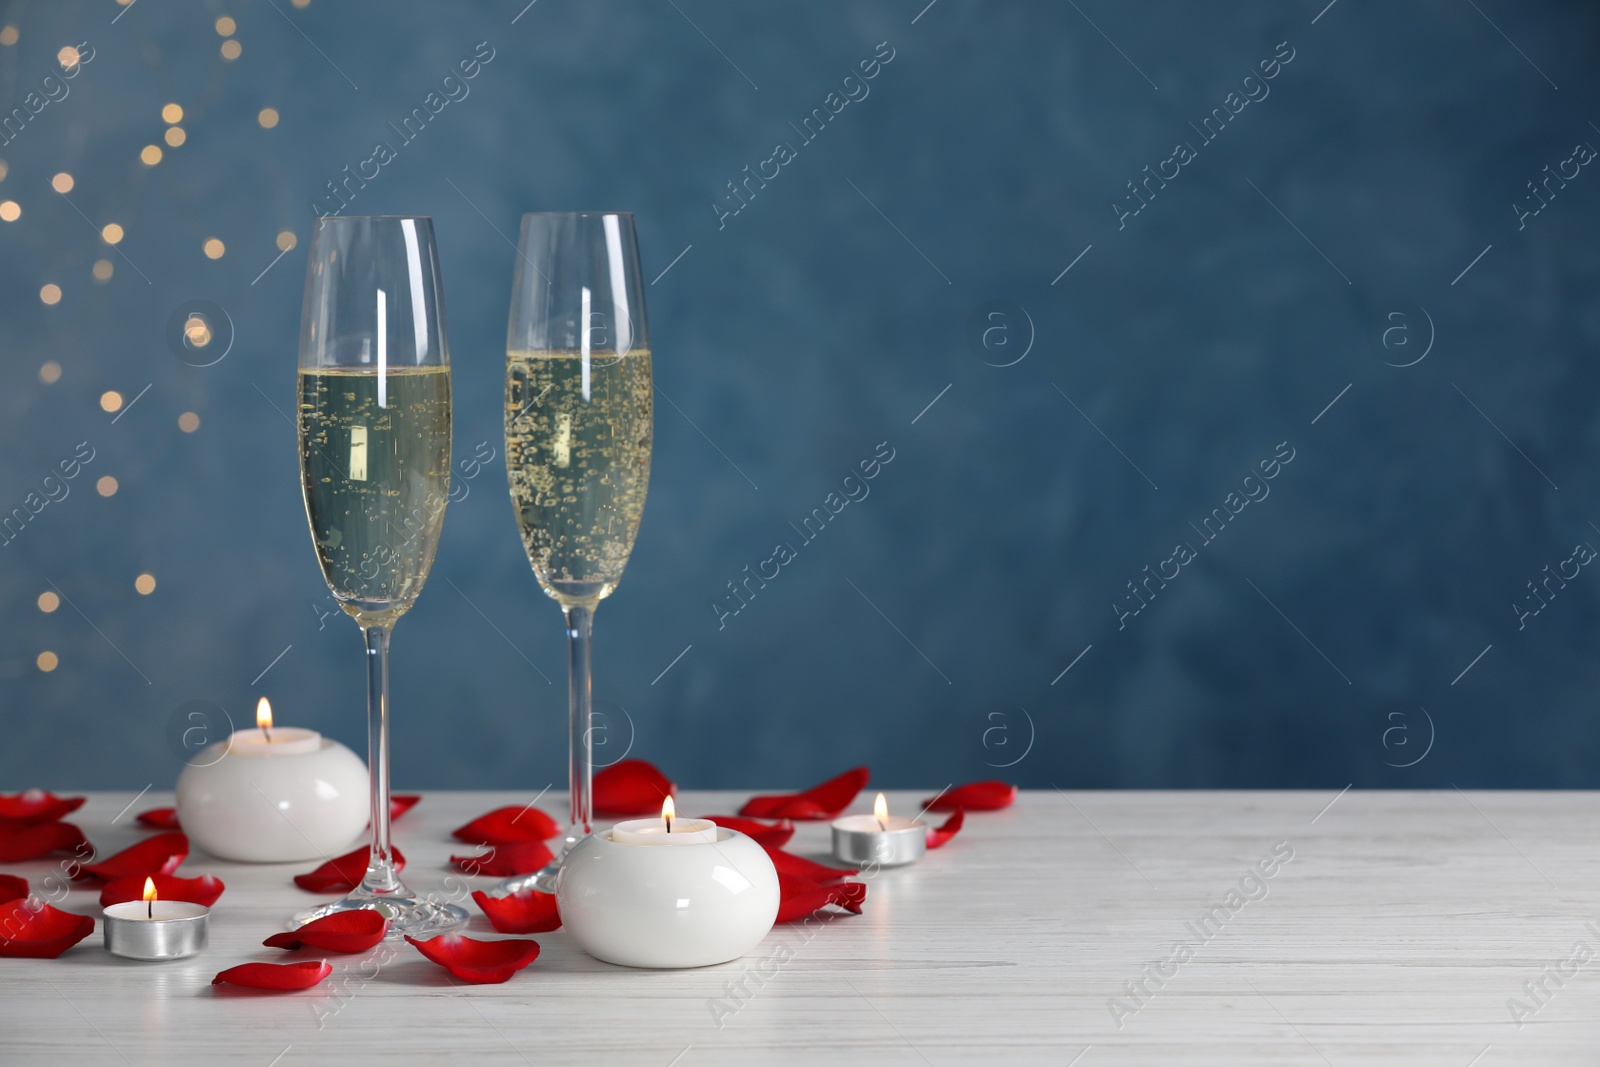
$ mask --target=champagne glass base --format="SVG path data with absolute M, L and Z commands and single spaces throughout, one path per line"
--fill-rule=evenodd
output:
M 468 922 L 469 914 L 459 906 L 439 903 L 410 895 L 408 891 L 401 894 L 375 894 L 358 889 L 342 899 L 298 912 L 291 919 L 292 929 L 333 914 L 356 910 L 374 910 L 390 919 L 390 925 L 384 940 L 394 941 L 406 936 L 422 939 L 459 929 Z
M 557 879 L 565 859 L 572 849 L 589 834 L 582 825 L 574 825 L 567 830 L 553 859 L 538 871 L 505 879 L 490 889 L 487 895 L 497 898 L 508 896 L 527 889 L 553 895 L 556 891 Z
M 549 894 L 556 893 L 557 879 L 561 869 L 561 862 L 558 858 L 534 873 L 516 876 L 503 880 L 488 891 L 489 896 L 498 898 L 508 896 L 527 889 Z

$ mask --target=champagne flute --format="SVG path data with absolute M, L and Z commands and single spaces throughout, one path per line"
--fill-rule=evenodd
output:
M 375 909 L 391 920 L 388 937 L 427 936 L 463 925 L 468 917 L 462 908 L 417 897 L 398 877 L 390 838 L 389 697 L 388 652 L 392 627 L 418 597 L 435 557 L 448 495 L 451 447 L 450 373 L 440 279 L 430 218 L 348 216 L 319 218 L 313 231 L 301 325 L 297 428 L 304 503 L 320 565 L 333 597 L 361 628 L 366 647 L 371 805 L 371 840 L 368 867 L 361 884 L 345 898 L 295 915 L 296 926 L 341 911 Z
M 553 862 L 539 872 L 505 881 L 495 891 L 501 894 L 528 887 L 552 893 L 563 855 L 590 832 L 592 764 L 590 649 L 592 617 L 599 601 L 614 592 L 632 550 L 645 502 L 650 467 L 653 402 L 651 360 L 632 215 L 627 213 L 542 213 L 523 216 L 509 322 L 505 421 L 506 453 L 512 501 L 526 551 L 541 587 L 564 611 L 569 642 L 569 744 L 570 824 Z

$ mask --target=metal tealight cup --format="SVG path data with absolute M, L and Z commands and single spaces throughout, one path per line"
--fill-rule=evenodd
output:
M 152 902 L 132 901 L 108 906 L 103 913 L 103 930 L 105 946 L 108 952 L 125 958 L 143 961 L 173 960 L 192 956 L 207 947 L 210 909 L 202 905 L 181 901 L 157 900 Z
M 835 820 L 831 825 L 834 857 L 842 862 L 857 866 L 873 863 L 882 867 L 902 866 L 922 859 L 926 848 L 926 824 L 919 820 L 892 816 L 885 818 L 882 823 L 873 815 L 851 815 Z

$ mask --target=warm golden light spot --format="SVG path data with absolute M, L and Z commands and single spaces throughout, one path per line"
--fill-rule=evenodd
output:
M 134 584 L 137 592 L 143 595 L 148 595 L 154 591 L 156 587 L 156 580 L 154 576 L 148 573 L 142 573 L 137 576 Z
M 102 259 L 97 261 L 93 264 L 92 273 L 94 280 L 102 283 L 107 281 L 113 276 L 114 270 L 114 266 L 110 260 Z
M 73 177 L 69 173 L 61 172 L 54 175 L 51 180 L 52 187 L 59 193 L 65 194 L 71 191 L 75 184 Z
M 193 433 L 199 428 L 201 420 L 197 414 L 193 412 L 183 412 L 178 419 L 178 425 L 181 431 L 185 433 Z
M 278 124 L 280 117 L 276 109 L 268 107 L 261 110 L 258 115 L 258 123 L 263 128 L 269 129 L 273 128 Z
M 20 216 L 21 212 L 20 205 L 13 201 L 7 200 L 0 203 L 0 220 L 8 222 L 16 221 Z
M 237 40 L 230 39 L 223 42 L 220 50 L 223 58 L 230 61 L 237 59 L 241 53 L 242 49 Z
M 236 29 L 236 22 L 232 17 L 224 15 L 218 18 L 215 23 L 216 32 L 220 35 L 226 37 L 232 36 Z
M 163 120 L 169 124 L 176 124 L 182 121 L 184 113 L 182 107 L 176 103 L 168 103 L 163 108 L 161 113 Z
M 56 611 L 60 604 L 60 598 L 55 592 L 47 590 L 39 595 L 37 599 L 37 605 L 40 611 L 47 614 Z
M 116 390 L 109 390 L 101 395 L 99 402 L 103 410 L 109 413 L 118 411 L 122 406 L 124 397 Z
M 8 166 L 4 160 L 0 160 L 0 181 L 4 180 L 8 173 Z
M 118 491 L 119 485 L 117 479 L 109 475 L 104 475 L 96 483 L 96 491 L 103 497 L 109 497 L 114 495 Z
M 140 157 L 141 162 L 149 166 L 153 166 L 160 162 L 163 155 L 162 150 L 157 146 L 152 144 L 146 146 L 141 150 Z
M 291 2 L 294 7 L 303 9 L 309 6 L 311 0 L 291 0 Z
M 61 378 L 62 370 L 58 362 L 51 360 L 41 365 L 38 374 L 40 381 L 45 384 L 53 384 Z
M 225 254 L 225 245 L 221 240 L 214 238 L 209 238 L 204 242 L 203 249 L 205 255 L 212 260 L 219 259 Z
M 59 50 L 57 57 L 60 65 L 65 69 L 70 69 L 79 65 L 81 58 L 79 50 L 72 46 L 66 46 Z
M 192 313 L 185 323 L 184 330 L 186 344 L 192 348 L 203 348 L 212 340 L 212 334 L 205 318 L 197 313 Z
M 48 673 L 56 669 L 59 664 L 59 657 L 52 651 L 47 650 L 40 653 L 36 659 L 36 664 L 39 670 L 43 672 Z
M 293 249 L 297 244 L 297 236 L 291 231 L 283 231 L 278 234 L 276 241 L 277 247 L 282 251 L 287 251 Z
M 102 228 L 101 235 L 103 240 L 109 244 L 114 245 L 120 242 L 124 236 L 124 230 L 119 224 L 113 223 L 109 223 Z
M 0 29 L 0 45 L 9 46 L 16 44 L 19 38 L 19 32 L 16 26 L 12 25 L 7 25 Z
M 167 144 L 172 147 L 178 147 L 185 143 L 186 139 L 186 132 L 180 127 L 175 126 L 168 129 L 165 133 L 164 138 Z
M 59 286 L 53 283 L 50 283 L 43 286 L 40 291 L 40 298 L 43 303 L 47 305 L 56 305 L 61 299 L 62 295 L 62 291 Z

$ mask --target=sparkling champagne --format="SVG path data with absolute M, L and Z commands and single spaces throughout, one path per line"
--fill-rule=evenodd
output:
M 313 539 L 326 580 L 343 609 L 365 625 L 391 622 L 407 611 L 420 592 L 432 563 L 441 532 L 450 475 L 451 412 L 449 367 L 410 367 L 381 374 L 363 369 L 300 370 L 298 426 L 304 499 Z
M 646 496 L 650 468 L 653 402 L 650 352 L 635 350 L 619 356 L 615 351 L 592 352 L 586 360 L 576 351 L 512 352 L 508 354 L 506 445 L 511 494 L 526 551 L 546 594 L 564 603 L 593 603 L 610 594 L 618 584 L 636 538 Z

